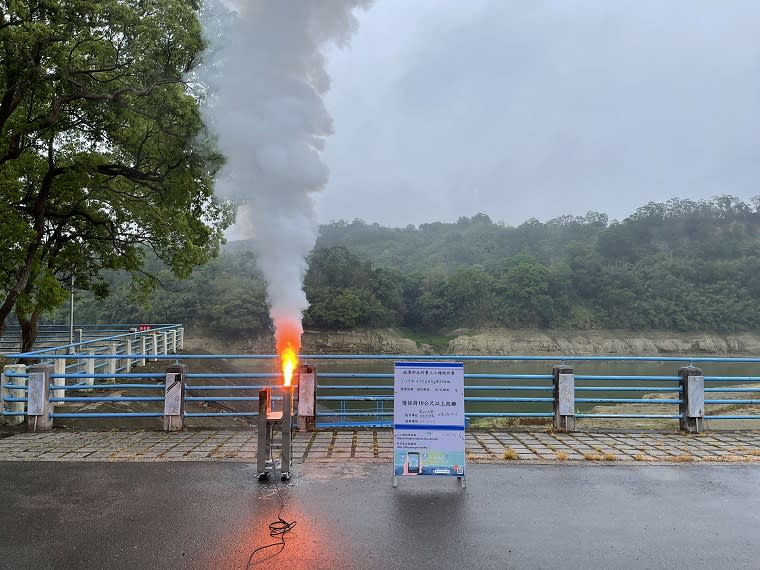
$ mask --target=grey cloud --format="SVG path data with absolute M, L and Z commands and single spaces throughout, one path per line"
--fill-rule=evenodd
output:
M 357 218 L 397 225 L 470 215 L 480 211 L 513 224 L 532 216 L 545 219 L 566 213 L 579 214 L 595 208 L 620 219 L 645 202 L 678 196 L 700 198 L 728 192 L 746 198 L 759 193 L 760 157 L 760 41 L 756 25 L 760 18 L 760 3 L 748 1 L 636 2 L 559 1 L 452 3 L 384 1 L 362 16 L 360 29 L 350 50 L 331 54 L 332 91 L 326 100 L 337 131 L 327 144 L 326 161 L 333 175 L 319 206 L 320 219 Z

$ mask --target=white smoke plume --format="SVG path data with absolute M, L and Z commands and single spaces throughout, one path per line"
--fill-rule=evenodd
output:
M 267 292 L 279 347 L 284 331 L 297 332 L 299 349 L 302 313 L 309 306 L 302 286 L 307 267 L 305 258 L 314 246 L 318 229 L 311 195 L 324 189 L 330 173 L 321 158 L 325 140 L 333 131 L 332 120 L 321 98 L 330 87 L 330 79 L 326 71 L 323 50 L 329 44 L 345 45 L 358 26 L 353 10 L 370 5 L 368 0 L 239 0 L 223 2 L 233 13 L 220 18 L 220 11 L 207 8 L 204 19 L 207 38 L 210 44 L 207 60 L 208 97 L 204 111 L 210 130 L 218 136 L 218 144 L 227 161 L 217 187 L 217 193 L 239 203 L 238 225 L 248 229 L 254 240 L 259 266 L 267 282 Z

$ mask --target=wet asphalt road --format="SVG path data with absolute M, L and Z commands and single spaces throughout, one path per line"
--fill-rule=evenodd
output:
M 399 489 L 391 489 L 388 465 L 328 463 L 297 466 L 295 479 L 281 491 L 285 502 L 283 519 L 298 521 L 283 552 L 267 560 L 277 549 L 257 554 L 250 566 L 259 568 L 572 568 L 757 568 L 760 563 L 760 472 L 759 466 L 697 465 L 671 466 L 471 465 L 466 492 L 458 489 L 454 480 L 422 478 L 401 480 Z M 0 463 L 0 568 L 245 568 L 252 549 L 269 541 L 267 523 L 277 518 L 280 503 L 275 486 L 258 484 L 254 467 L 238 463 Z

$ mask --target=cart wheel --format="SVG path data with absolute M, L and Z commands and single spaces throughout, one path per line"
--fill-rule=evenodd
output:
M 268 473 L 264 472 L 265 473 L 259 473 L 258 476 L 258 481 L 260 482 L 264 482 L 268 480 Z

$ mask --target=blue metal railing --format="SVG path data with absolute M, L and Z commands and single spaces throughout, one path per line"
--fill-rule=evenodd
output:
M 129 334 L 142 325 L 132 324 L 76 325 L 74 328 L 74 335 L 78 340 L 73 345 L 78 345 L 88 341 L 96 341 L 106 338 L 114 338 L 119 335 Z M 55 350 L 69 345 L 70 331 L 69 325 L 61 325 L 39 324 L 35 342 L 35 352 L 42 350 Z M 0 353 L 19 349 L 21 345 L 21 333 L 19 325 L 11 323 L 6 328 L 5 332 L 0 338 Z M 171 324 L 152 324 L 153 330 L 170 329 L 181 325 Z
M 760 358 L 749 357 L 635 356 L 488 356 L 375 355 L 302 355 L 302 361 L 320 364 L 316 413 L 319 427 L 391 426 L 393 413 L 393 377 L 391 360 L 463 361 L 475 370 L 486 362 L 494 370 L 489 372 L 469 371 L 465 374 L 465 404 L 467 418 L 549 418 L 553 416 L 553 391 L 551 365 L 576 363 L 576 418 L 595 418 L 680 419 L 679 406 L 682 401 L 679 375 L 662 373 L 663 365 L 721 365 L 721 374 L 705 375 L 706 420 L 760 419 L 760 414 L 744 412 L 741 407 L 759 405 L 760 388 L 748 387 L 746 383 L 760 383 L 760 376 L 746 373 L 760 371 Z M 277 356 L 267 354 L 196 355 L 170 354 L 169 339 L 161 333 L 178 332 L 178 325 L 166 325 L 147 331 L 146 353 L 135 353 L 119 341 L 135 341 L 140 333 L 124 333 L 24 354 L 10 354 L 10 358 L 36 358 L 51 361 L 66 359 L 65 373 L 54 373 L 52 404 L 68 406 L 66 411 L 53 411 L 52 418 L 122 418 L 162 416 L 163 395 L 150 395 L 150 391 L 163 390 L 163 383 L 129 382 L 139 379 L 160 381 L 165 375 L 160 372 L 126 372 L 142 361 L 194 361 L 188 380 L 186 402 L 193 406 L 203 404 L 215 406 L 211 411 L 195 411 L 194 407 L 185 412 L 187 418 L 218 417 L 252 417 L 258 414 L 247 406 L 258 401 L 256 393 L 263 386 L 249 381 L 276 382 L 279 374 L 272 372 Z M 256 370 L 226 373 L 200 372 L 206 360 L 237 360 L 271 365 L 269 371 Z M 14 380 L 24 375 L 9 372 L 5 374 L 3 404 L 25 405 L 24 388 Z M 75 411 L 79 405 L 87 403 L 155 405 L 157 409 L 98 412 Z M 630 410 L 631 405 L 662 407 L 662 413 Z M 3 416 L 24 416 L 24 411 L 3 409 Z M 525 370 L 546 363 L 546 373 Z M 612 369 L 605 373 L 591 373 L 601 364 Z M 641 373 L 639 369 L 651 365 L 659 368 L 651 373 Z M 117 390 L 132 394 L 101 395 L 105 391 Z M 711 394 L 737 394 L 737 398 L 719 396 L 710 399 Z M 728 413 L 727 407 L 738 407 L 739 413 Z M 725 369 L 736 368 L 736 374 L 726 375 Z M 80 395 L 91 390 L 99 395 Z M 641 397 L 647 394 L 662 394 L 654 397 Z M 232 383 L 213 383 L 222 379 Z M 91 347 L 92 353 L 80 352 Z M 597 409 L 600 404 L 610 409 Z

